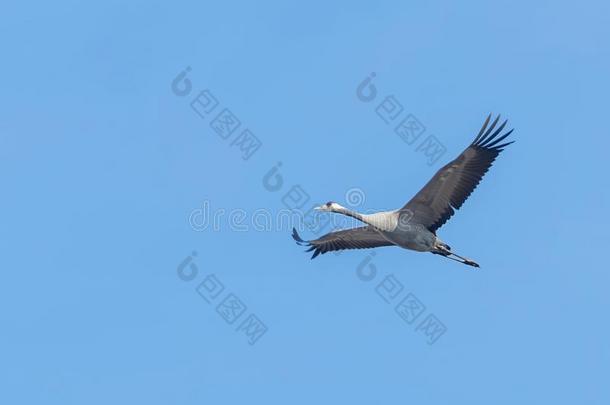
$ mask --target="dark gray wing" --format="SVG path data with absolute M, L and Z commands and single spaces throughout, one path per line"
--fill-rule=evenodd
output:
M 491 115 L 487 118 L 475 140 L 454 160 L 440 169 L 434 176 L 401 210 L 409 211 L 412 216 L 411 221 L 427 227 L 431 232 L 435 232 L 454 214 L 455 210 L 460 208 L 466 199 L 470 196 L 503 148 L 514 142 L 500 143 L 513 132 L 513 129 L 498 137 L 506 125 L 506 120 L 494 131 L 500 116 L 488 127 Z
M 307 251 L 314 251 L 312 259 L 321 254 L 332 251 L 347 249 L 356 249 L 371 248 L 385 246 L 392 246 L 393 244 L 384 238 L 374 229 L 368 226 L 332 232 L 331 232 L 315 240 L 305 241 L 298 235 L 297 231 L 293 227 L 293 232 L 292 236 L 299 245 L 311 247 Z

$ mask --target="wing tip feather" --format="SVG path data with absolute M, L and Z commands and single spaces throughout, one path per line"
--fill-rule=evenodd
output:
M 498 137 L 508 122 L 506 119 L 495 131 L 493 131 L 497 124 L 501 116 L 500 114 L 496 117 L 490 126 L 488 128 L 489 120 L 492 115 L 490 114 L 485 121 L 479 133 L 471 145 L 475 147 L 500 152 L 502 148 L 507 146 L 514 141 L 509 142 L 499 145 L 497 144 L 509 136 L 514 130 L 514 128 L 509 130 L 502 135 Z
M 306 243 L 308 242 L 304 240 L 303 240 L 298 233 L 296 229 L 296 228 L 293 227 L 292 237 L 296 242 L 298 245 L 302 245 Z

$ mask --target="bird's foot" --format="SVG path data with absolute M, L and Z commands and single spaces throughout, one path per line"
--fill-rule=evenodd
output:
M 468 259 L 464 259 L 464 264 L 472 266 L 478 268 L 480 267 L 480 265 L 472 260 Z

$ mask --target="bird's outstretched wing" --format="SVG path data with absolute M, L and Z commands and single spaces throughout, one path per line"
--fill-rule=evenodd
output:
M 314 251 L 312 259 L 321 254 L 332 251 L 347 249 L 357 249 L 370 248 L 394 245 L 379 234 L 376 230 L 368 226 L 332 232 L 331 232 L 315 240 L 305 241 L 298 235 L 297 231 L 293 227 L 293 232 L 292 236 L 299 245 L 311 247 L 307 251 Z
M 515 141 L 501 143 L 513 130 L 507 132 L 499 136 L 508 121 L 504 121 L 497 129 L 495 129 L 500 117 L 499 115 L 488 128 L 491 116 L 488 116 L 475 140 L 454 160 L 440 169 L 434 176 L 401 210 L 410 212 L 411 221 L 426 226 L 431 232 L 435 232 L 454 214 L 455 209 L 459 209 L 477 186 L 503 148 Z

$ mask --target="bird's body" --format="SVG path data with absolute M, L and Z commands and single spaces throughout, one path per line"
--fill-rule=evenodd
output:
M 426 252 L 434 250 L 439 243 L 440 239 L 430 231 L 420 226 L 412 225 L 406 225 L 403 230 L 399 228 L 389 232 L 381 232 L 382 236 L 395 245 L 407 249 L 422 252 Z
M 411 223 L 411 215 L 407 212 L 399 210 L 393 211 L 386 211 L 368 215 L 362 215 L 362 221 L 373 228 L 385 239 L 392 244 L 401 247 L 412 250 L 424 252 L 433 250 L 436 242 L 438 238 L 431 232 L 422 226 L 417 224 Z
M 362 214 L 349 210 L 333 201 L 317 208 L 321 210 L 349 216 L 363 222 L 366 226 L 329 233 L 318 239 L 310 241 L 303 241 L 294 229 L 293 237 L 298 243 L 310 246 L 309 251 L 314 251 L 312 258 L 324 253 L 335 250 L 369 248 L 388 246 L 398 246 L 406 249 L 423 252 L 431 252 L 474 267 L 480 267 L 476 262 L 451 252 L 451 248 L 437 237 L 436 232 L 462 205 L 476 187 L 495 159 L 503 149 L 512 142 L 501 143 L 513 130 L 497 137 L 505 126 L 506 121 L 494 131 L 499 119 L 499 115 L 488 128 L 490 117 L 488 117 L 476 138 L 457 158 L 440 169 L 426 185 L 401 209 L 370 214 Z

